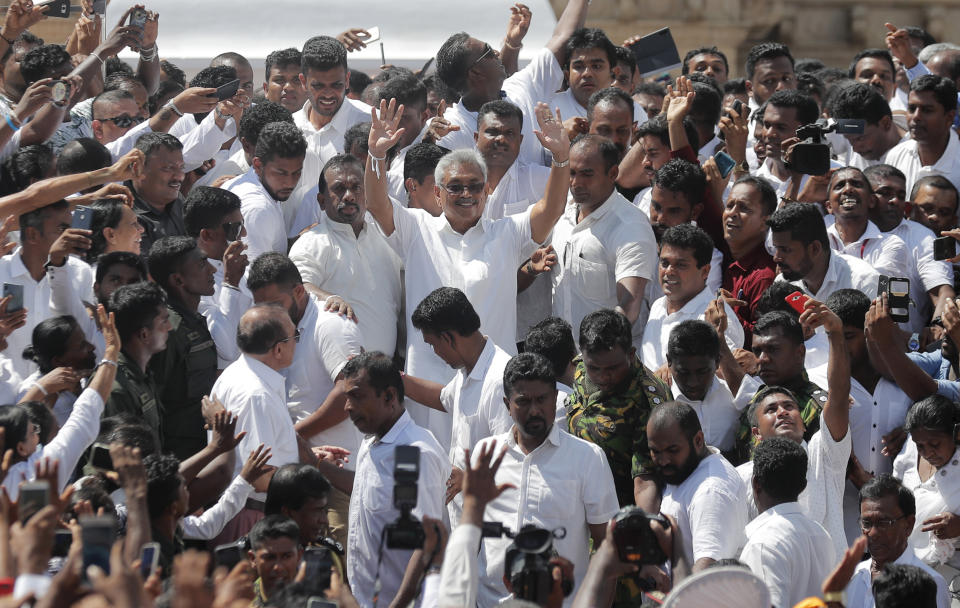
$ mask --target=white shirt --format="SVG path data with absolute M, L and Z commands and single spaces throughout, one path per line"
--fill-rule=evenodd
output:
M 740 416 L 742 410 L 737 409 L 732 395 L 726 383 L 714 375 L 711 385 L 702 400 L 693 400 L 683 394 L 678 385 L 674 383 L 673 389 L 675 396 L 675 400 L 690 405 L 698 415 L 707 445 L 713 446 L 722 451 L 727 451 L 733 447 Z
M 872 300 L 877 296 L 877 290 L 880 273 L 867 263 L 854 257 L 832 252 L 825 277 L 819 290 L 814 295 L 807 287 L 802 278 L 795 281 L 788 281 L 805 293 L 822 302 L 831 294 L 839 289 L 848 288 L 858 289 Z M 787 281 L 780 273 L 775 280 L 780 281 Z
M 248 172 L 226 183 L 223 187 L 237 195 L 241 200 L 241 211 L 244 223 L 249 228 L 243 240 L 248 245 L 245 254 L 251 263 L 263 253 L 274 251 L 287 254 L 287 233 L 280 202 L 273 198 L 264 187 L 254 169 L 251 168 Z
M 748 524 L 745 530 L 748 539 L 739 559 L 765 582 L 770 591 L 772 606 L 790 608 L 807 597 L 819 596 L 823 582 L 833 569 L 834 563 L 825 557 L 834 552 L 831 537 L 822 526 L 805 515 L 798 502 L 788 502 L 769 508 Z
M 39 323 L 53 316 L 51 305 L 51 292 L 49 279 L 46 271 L 39 281 L 35 281 L 21 259 L 22 247 L 18 247 L 12 253 L 0 258 L 0 284 L 5 283 L 15 284 L 23 286 L 23 305 L 27 310 L 26 324 L 6 336 L 7 347 L 1 355 L 7 358 L 19 376 L 26 377 L 38 368 L 34 363 L 23 358 L 22 355 L 24 348 L 32 343 L 32 331 Z
M 492 193 L 488 195 L 483 213 L 483 217 L 491 219 L 499 219 L 505 216 L 518 214 L 526 210 L 545 196 L 546 186 L 551 169 L 542 165 L 528 164 L 518 159 L 511 166 L 501 179 Z
M 570 201 L 554 229 L 552 242 L 559 260 L 551 272 L 553 284 L 553 313 L 571 323 L 575 336 L 579 334 L 580 323 L 587 314 L 602 308 L 612 309 L 618 305 L 616 284 L 627 277 L 639 277 L 651 281 L 656 280 L 656 265 L 658 257 L 656 240 L 648 218 L 614 189 L 607 200 L 581 221 L 577 222 L 579 206 Z
M 746 490 L 737 470 L 712 447 L 708 447 L 709 453 L 680 485 L 666 484 L 661 503 L 661 512 L 672 516 L 676 521 L 682 537 L 684 554 L 689 564 L 693 565 L 698 560 L 705 558 L 716 560 L 738 556 L 744 541 L 744 528 L 748 521 L 747 503 L 743 500 Z
M 652 187 L 646 187 L 637 194 L 632 203 L 639 208 L 643 212 L 645 216 L 649 217 L 650 210 L 652 203 Z
M 244 507 L 247 499 L 253 491 L 253 486 L 241 477 L 237 475 L 220 497 L 215 505 L 206 510 L 200 516 L 188 515 L 183 518 L 180 523 L 184 538 L 210 540 L 219 535 L 223 529 Z
M 81 456 L 95 440 L 100 430 L 100 418 L 104 409 L 104 403 L 99 393 L 87 387 L 76 400 L 71 415 L 48 445 L 38 445 L 36 451 L 25 460 L 18 462 L 11 467 L 2 483 L 12 501 L 18 499 L 20 482 L 33 481 L 36 477 L 36 464 L 42 459 L 59 461 L 58 480 L 57 487 L 50 490 L 59 493 L 65 488 Z
M 361 607 L 371 607 L 378 567 L 378 552 L 384 527 L 398 518 L 399 512 L 393 505 L 395 448 L 399 445 L 412 445 L 420 448 L 420 470 L 418 482 L 417 505 L 412 514 L 419 519 L 426 515 L 439 519 L 442 515 L 445 485 L 451 471 L 446 456 L 432 434 L 427 430 L 415 424 L 406 410 L 390 430 L 380 440 L 371 434 L 364 438 L 357 453 L 354 483 L 350 498 L 347 552 L 351 557 L 347 562 L 348 576 L 354 595 Z M 382 587 L 380 594 L 381 606 L 396 596 L 412 552 L 388 549 L 384 544 L 382 561 L 379 565 L 379 574 Z
M 352 225 L 331 221 L 324 213 L 318 224 L 299 238 L 290 249 L 290 258 L 296 265 L 304 282 L 310 283 L 329 293 L 339 295 L 352 306 L 357 317 L 357 324 L 366 350 L 383 352 L 391 356 L 396 349 L 398 323 L 401 306 L 400 262 L 376 223 L 368 216 L 359 235 L 355 235 Z
M 96 303 L 93 287 L 95 280 L 95 268 L 74 255 L 68 255 L 64 265 L 60 267 L 51 266 L 47 268 L 47 276 L 49 283 L 51 303 L 51 317 L 57 315 L 70 315 L 76 320 L 86 338 L 95 348 L 95 353 L 98 359 L 102 357 L 105 349 L 105 338 L 87 307 L 88 303 L 92 305 Z
M 302 109 L 293 114 L 294 123 L 302 131 L 307 143 L 307 151 L 300 180 L 292 195 L 283 205 L 283 214 L 289 228 L 299 206 L 309 191 L 317 187 L 321 171 L 325 163 L 334 156 L 344 152 L 344 136 L 349 129 L 356 124 L 371 121 L 371 107 L 363 102 L 344 97 L 342 104 L 330 121 L 318 130 L 310 121 L 309 114 L 312 110 L 311 101 L 307 100 Z
M 925 481 L 921 481 L 918 469 L 919 457 L 915 442 L 911 437 L 906 441 L 902 450 L 895 460 L 893 467 L 893 475 L 898 479 L 913 493 L 916 504 L 916 521 L 914 529 L 909 539 L 909 548 L 925 563 L 935 566 L 949 560 L 951 564 L 956 563 L 955 555 L 956 539 L 939 539 L 930 532 L 922 532 L 923 522 L 943 512 L 960 513 L 960 449 L 956 450 L 952 458 Z
M 272 448 L 272 455 L 268 463 L 278 467 L 286 464 L 299 462 L 299 451 L 295 432 L 286 404 L 286 394 L 283 375 L 245 353 L 239 359 L 227 367 L 216 381 L 211 391 L 211 397 L 220 401 L 226 410 L 238 416 L 236 432 L 246 431 L 246 435 L 236 447 L 236 459 L 233 477 L 238 476 L 249 454 L 261 444 Z M 250 497 L 261 501 L 265 500 L 265 493 L 253 493 Z
M 215 290 L 213 295 L 201 297 L 198 310 L 205 318 L 207 326 L 216 346 L 218 358 L 218 369 L 224 369 L 239 358 L 240 351 L 236 341 L 236 334 L 240 319 L 245 311 L 252 305 L 253 299 L 246 285 L 245 276 L 240 279 L 238 287 L 228 287 L 224 281 L 224 268 L 221 260 L 207 258 L 214 267 Z
M 845 608 L 874 608 L 875 604 L 872 589 L 871 558 L 858 563 L 851 581 L 846 588 Z M 908 545 L 902 554 L 892 563 L 913 566 L 921 569 L 933 579 L 937 588 L 937 608 L 950 608 L 951 602 L 948 585 L 942 575 L 926 564 L 915 555 Z
M 922 166 L 920 160 L 917 141 L 913 139 L 909 139 L 899 144 L 888 152 L 886 158 L 887 162 L 902 171 L 906 177 L 906 191 L 909 195 L 914 185 L 920 178 L 932 175 L 941 175 L 945 177 L 956 187 L 960 188 L 960 140 L 951 127 L 947 147 L 939 159 L 932 165 Z
M 184 171 L 191 171 L 200 166 L 206 161 L 215 157 L 220 150 L 224 143 L 237 135 L 237 125 L 232 116 L 227 118 L 222 131 L 216 124 L 216 112 L 210 112 L 199 124 L 193 115 L 188 113 L 178 119 L 168 132 L 179 139 L 183 145 Z
M 707 307 L 711 305 L 716 292 L 705 287 L 679 310 L 673 313 L 668 313 L 666 296 L 657 299 L 651 307 L 647 323 L 643 333 L 641 359 L 646 366 L 652 370 L 656 370 L 665 365 L 668 341 L 671 330 L 685 320 L 703 320 Z M 725 339 L 731 351 L 743 346 L 744 334 L 742 325 L 738 322 L 728 323 Z M 727 319 L 735 319 L 735 314 L 732 308 L 724 302 Z
M 363 351 L 357 325 L 333 312 L 324 311 L 316 298 L 309 294 L 302 318 L 297 325 L 301 335 L 291 366 L 280 372 L 286 380 L 287 407 L 291 417 L 296 424 L 313 414 L 323 403 L 333 388 L 337 377 L 348 360 Z M 359 432 L 348 417 L 332 427 L 324 430 L 309 439 L 314 446 L 331 445 L 342 447 L 354 454 L 361 440 Z
M 292 221 L 286 217 L 287 210 L 291 204 L 289 200 L 281 205 L 287 221 L 287 234 L 288 238 L 293 239 L 297 238 L 302 232 L 318 223 L 325 214 L 319 203 L 318 197 L 319 191 L 319 186 L 315 186 L 306 192 L 298 206 L 292 219 Z
M 909 272 L 911 302 L 916 305 L 916 310 L 911 310 L 908 326 L 911 331 L 919 333 L 923 328 L 933 309 L 928 291 L 944 285 L 953 286 L 954 277 L 951 264 L 945 260 L 938 261 L 933 259 L 933 242 L 937 235 L 927 227 L 915 221 L 904 219 L 889 233 L 900 237 L 906 244 L 910 253 L 906 260 Z
M 826 426 L 821 413 L 820 425 L 821 429 L 814 434 L 809 443 L 805 442 L 800 444 L 808 451 L 807 486 L 798 499 L 804 513 L 814 521 L 822 525 L 833 541 L 834 554 L 830 560 L 832 564 L 839 560 L 848 547 L 844 526 L 843 509 L 843 501 L 846 478 L 846 468 L 851 449 L 851 433 L 849 432 L 839 441 L 835 441 Z M 751 480 L 753 475 L 753 462 L 749 461 L 737 467 L 737 471 L 745 485 L 745 496 L 751 518 L 757 516 L 758 510 L 754 500 Z
M 442 608 L 458 606 L 470 607 L 476 605 L 479 577 L 477 554 L 477 549 L 481 541 L 481 528 L 472 524 L 462 523 L 453 528 L 447 542 L 441 573 L 440 595 L 437 600 L 437 606 Z
M 515 440 L 513 427 L 505 433 L 482 441 L 473 454 L 475 464 L 482 449 L 495 441 L 499 450 L 506 446 L 507 450 L 495 477 L 495 484 L 512 483 L 516 490 L 508 490 L 486 505 L 484 521 L 498 521 L 515 533 L 528 523 L 550 530 L 563 527 L 567 530 L 564 539 L 555 539 L 553 545 L 559 554 L 574 564 L 574 593 L 585 575 L 589 559 L 590 524 L 606 524 L 619 509 L 612 473 L 602 449 L 594 444 L 575 437 L 554 425 L 544 442 L 529 454 L 524 454 Z M 498 601 L 508 596 L 502 581 L 506 549 L 512 542 L 507 538 L 486 538 L 482 541 L 480 556 L 480 586 L 477 605 L 484 608 L 496 605 Z M 568 607 L 574 598 L 572 593 L 565 602 Z
M 7 357 L 0 357 L 0 405 L 10 405 L 15 404 L 18 400 L 18 388 L 22 381 L 21 377 L 15 372 L 12 366 L 12 362 Z
M 825 218 L 828 224 L 827 232 L 831 247 L 834 251 L 864 260 L 880 273 L 895 277 L 909 277 L 911 262 L 906 244 L 896 235 L 882 232 L 872 221 L 868 220 L 864 233 L 854 242 L 847 244 L 843 242 L 835 222 L 831 222 Z
M 537 126 L 534 111 L 537 102 L 551 99 L 556 91 L 561 87 L 564 77 L 562 69 L 553 53 L 545 48 L 538 52 L 526 66 L 512 75 L 503 82 L 501 96 L 506 100 L 518 106 L 524 114 L 522 129 L 523 138 L 519 157 L 525 162 L 533 164 L 543 164 L 544 151 L 533 131 Z M 438 141 L 437 144 L 451 150 L 475 147 L 474 135 L 477 131 L 477 113 L 466 109 L 461 103 L 457 102 L 450 106 L 443 116 L 452 124 L 460 127 L 460 131 L 452 131 Z M 569 117 L 563 114 L 564 119 Z
M 237 137 L 229 149 L 220 149 L 214 156 L 215 166 L 203 176 L 197 180 L 194 186 L 210 186 L 214 181 L 223 176 L 239 176 L 247 172 L 250 168 L 239 137 Z

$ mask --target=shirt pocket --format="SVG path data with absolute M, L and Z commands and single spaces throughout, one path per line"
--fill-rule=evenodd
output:
M 475 444 L 479 439 L 473 439 L 473 429 L 477 428 L 479 421 L 479 415 L 465 416 L 467 415 L 460 415 L 460 420 L 458 423 L 457 436 L 454 438 L 460 452 L 464 447 L 473 450 Z
M 592 262 L 578 256 L 573 260 L 571 271 L 573 282 L 576 289 L 580 294 L 589 300 L 599 302 L 605 302 L 612 298 L 612 286 L 608 271 L 608 265 L 602 262 Z
M 546 522 L 569 522 L 573 517 L 577 505 L 583 503 L 578 498 L 577 491 L 578 483 L 570 480 L 550 480 L 549 483 L 544 482 L 540 485 L 537 505 L 539 518 Z
M 389 511 L 393 509 L 392 496 L 392 483 L 388 483 L 383 479 L 378 477 L 375 479 L 371 479 L 369 483 L 365 484 L 362 495 L 364 508 L 368 511 L 377 513 Z

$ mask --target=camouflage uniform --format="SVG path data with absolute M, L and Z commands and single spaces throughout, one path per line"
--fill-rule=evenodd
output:
M 573 391 L 566 400 L 568 429 L 571 434 L 600 446 L 605 453 L 614 478 L 618 499 L 621 507 L 634 504 L 634 477 L 650 471 L 651 463 L 645 428 L 651 412 L 655 406 L 673 399 L 669 387 L 659 380 L 641 362 L 639 358 L 635 358 L 631 367 L 629 381 L 626 388 L 616 394 L 606 394 L 599 390 L 587 376 L 583 362 L 577 358 Z
M 819 428 L 820 420 L 820 414 L 827 399 L 827 392 L 809 380 L 805 370 L 797 381 L 779 385 L 789 390 L 795 395 L 799 402 L 801 417 L 805 426 L 804 439 L 808 442 Z M 734 448 L 731 457 L 731 461 L 735 466 L 747 461 L 752 457 L 752 450 L 755 443 L 748 417 L 750 410 L 754 404 L 752 396 L 750 404 L 746 407 L 741 415 Z M 767 385 L 761 385 L 758 392 Z

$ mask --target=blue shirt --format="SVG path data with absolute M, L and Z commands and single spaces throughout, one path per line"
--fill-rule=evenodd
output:
M 937 394 L 941 395 L 955 402 L 960 400 L 960 381 L 948 380 L 948 376 L 950 369 L 950 362 L 943 357 L 940 350 L 930 352 L 916 352 L 906 353 L 909 358 L 936 381 L 938 386 Z

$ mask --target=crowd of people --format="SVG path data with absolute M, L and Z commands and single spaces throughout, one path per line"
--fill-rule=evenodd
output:
M 889 25 L 842 70 L 769 41 L 752 47 L 741 70 L 716 46 L 686 51 L 679 77 L 640 75 L 633 37 L 618 45 L 587 23 L 589 0 L 568 0 L 546 45 L 521 67 L 518 57 L 534 14 L 520 3 L 505 14 L 506 34 L 495 46 L 463 32 L 452 34 L 420 71 L 387 65 L 371 75 L 350 68 L 350 54 L 371 38 L 362 28 L 314 38 L 268 55 L 261 89 L 248 59 L 233 50 L 218 55 L 192 78 L 162 57 L 159 14 L 137 4 L 112 28 L 89 0 L 66 44 L 44 41 L 29 31 L 53 6 L 12 0 L 0 33 L 0 283 L 0 606 L 355 607 L 591 606 L 932 607 L 960 603 L 960 387 L 960 306 L 957 299 L 960 45 L 938 42 L 920 27 Z M 124 48 L 140 53 L 135 67 L 116 58 Z

